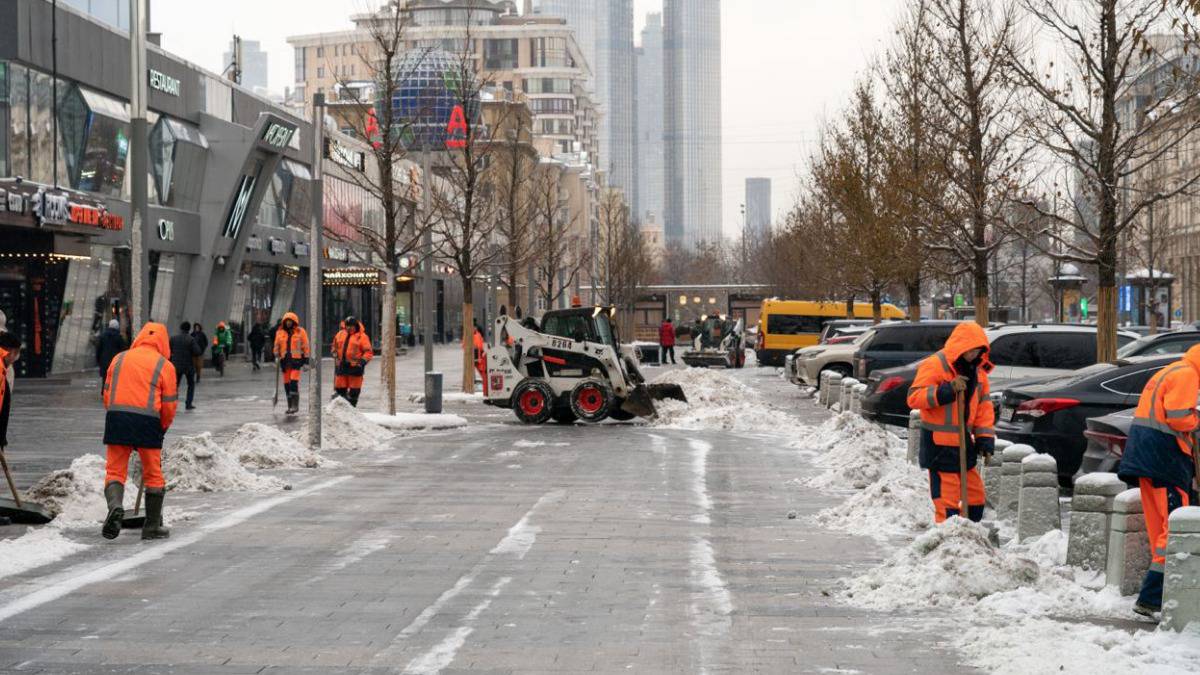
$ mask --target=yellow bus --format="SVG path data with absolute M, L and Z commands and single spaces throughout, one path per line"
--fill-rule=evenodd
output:
M 846 303 L 841 302 L 794 301 L 788 300 L 769 299 L 762 302 L 758 326 L 758 339 L 756 354 L 760 365 L 782 366 L 787 355 L 800 348 L 817 344 L 824 325 L 830 321 L 847 318 Z M 883 320 L 897 320 L 906 318 L 906 313 L 890 303 L 884 303 L 881 308 Z M 854 303 L 854 319 L 873 319 L 873 307 L 868 303 Z

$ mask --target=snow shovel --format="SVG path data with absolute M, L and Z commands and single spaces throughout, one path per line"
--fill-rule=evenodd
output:
M 0 447 L 0 460 L 8 485 L 13 496 L 12 500 L 0 498 L 0 516 L 8 518 L 14 523 L 25 524 L 44 524 L 50 522 L 53 517 L 47 513 L 41 505 L 29 502 L 22 502 L 11 475 L 4 453 L 4 449 Z
M 968 489 L 967 446 L 967 410 L 965 406 L 965 397 L 963 391 L 956 394 L 957 405 L 960 412 L 959 421 L 959 466 L 960 488 L 960 518 L 969 519 Z
M 276 408 L 278 403 L 281 376 L 281 370 L 278 359 L 276 359 L 276 368 L 277 376 L 275 379 L 275 386 L 273 398 L 273 409 Z

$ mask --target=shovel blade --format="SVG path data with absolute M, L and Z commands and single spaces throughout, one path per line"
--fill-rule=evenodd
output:
M 688 400 L 681 386 L 677 384 L 661 383 L 647 385 L 648 393 L 649 397 L 654 400 L 665 400 L 670 399 L 686 403 Z
M 657 416 L 657 412 L 654 406 L 652 399 L 645 386 L 639 385 L 633 389 L 629 396 L 622 402 L 621 409 L 628 413 L 639 417 L 650 418 Z
M 53 518 L 41 505 L 23 500 L 19 508 L 12 499 L 0 498 L 0 517 L 8 517 L 13 523 L 22 524 L 42 524 L 49 523 Z
M 122 521 L 122 529 L 141 529 L 145 524 L 145 515 L 136 515 L 123 518 Z

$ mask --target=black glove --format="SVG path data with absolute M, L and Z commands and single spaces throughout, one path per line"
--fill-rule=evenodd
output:
M 986 459 L 992 457 L 995 451 L 995 439 L 989 436 L 987 437 L 976 437 L 975 442 L 975 448 L 978 456 Z
M 301 358 L 300 361 L 301 366 L 305 366 L 309 365 L 310 361 L 310 358 L 306 356 Z

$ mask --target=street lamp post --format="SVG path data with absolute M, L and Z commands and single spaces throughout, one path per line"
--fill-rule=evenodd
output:
M 434 287 L 433 274 L 434 270 L 432 234 L 431 230 L 432 218 L 432 169 L 431 165 L 432 153 L 427 147 L 422 153 L 422 178 L 424 183 L 422 191 L 422 212 L 426 220 L 422 236 L 422 256 L 424 260 L 422 282 L 421 320 L 423 337 L 424 372 L 428 374 L 433 371 L 433 315 Z
M 148 299 L 148 256 L 144 241 L 145 223 L 148 209 L 147 176 L 148 145 L 147 98 L 146 35 L 147 31 L 146 0 L 130 0 L 130 51 L 131 61 L 130 80 L 131 86 L 130 99 L 131 137 L 130 141 L 131 201 L 132 210 L 131 227 L 131 265 L 130 332 L 135 335 L 147 319 Z
M 322 171 L 324 136 L 325 94 L 317 92 L 313 96 L 313 164 L 312 168 L 313 184 L 312 197 L 313 203 L 311 223 L 309 257 L 309 329 L 313 367 L 309 385 L 309 398 L 308 405 L 309 423 L 308 446 L 313 449 L 320 449 L 322 440 L 322 357 L 323 353 L 322 308 L 322 250 L 323 206 Z

